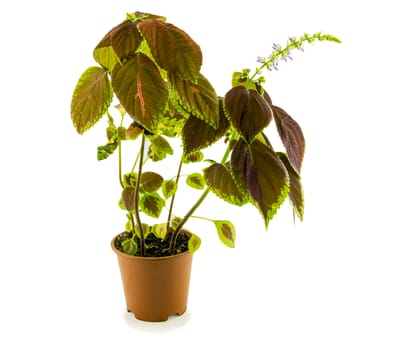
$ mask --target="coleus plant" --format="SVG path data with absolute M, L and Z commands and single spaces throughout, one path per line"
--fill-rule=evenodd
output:
M 223 97 L 219 97 L 209 80 L 201 73 L 202 57 L 201 48 L 185 31 L 166 21 L 165 17 L 139 12 L 128 14 L 124 21 L 110 30 L 94 49 L 93 56 L 98 65 L 90 67 L 81 75 L 73 93 L 71 108 L 72 121 L 78 133 L 83 134 L 104 116 L 108 117 L 107 144 L 98 147 L 98 160 L 104 160 L 114 152 L 118 153 L 119 175 L 121 187 L 120 207 L 127 212 L 126 234 L 121 242 L 121 249 L 128 254 L 146 256 L 146 239 L 150 232 L 161 240 L 168 241 L 167 255 L 177 254 L 176 241 L 184 225 L 211 192 L 230 204 L 240 206 L 250 203 L 256 207 L 267 226 L 284 200 L 288 198 L 298 218 L 303 219 L 304 201 L 300 174 L 305 148 L 305 140 L 300 126 L 285 110 L 274 104 L 263 86 L 265 80 L 261 71 L 277 69 L 278 61 L 290 59 L 291 50 L 303 50 L 304 44 L 319 41 L 340 42 L 335 36 L 319 33 L 305 34 L 299 38 L 289 38 L 285 45 L 274 45 L 270 57 L 258 57 L 259 66 L 252 72 L 248 68 L 232 75 L 232 87 Z M 198 200 L 190 206 L 183 217 L 173 216 L 173 209 L 179 185 L 181 190 L 182 169 L 187 163 L 201 163 L 201 171 L 186 175 L 186 185 L 203 191 Z M 148 162 L 162 162 L 175 151 L 179 152 L 176 174 L 172 179 L 145 169 Z M 229 247 L 234 247 L 236 234 L 234 225 L 228 220 L 207 219 L 215 223 L 220 240 Z M 122 146 L 127 143 L 136 143 L 137 155 L 131 160 L 132 170 L 124 174 L 122 170 Z M 264 130 L 274 123 L 284 146 L 285 152 L 275 151 Z M 225 151 L 214 159 L 203 160 L 203 150 L 219 143 L 225 145 Z M 143 214 L 158 219 L 164 212 L 166 220 L 151 225 L 143 223 Z M 199 247 L 200 238 L 192 233 L 187 248 L 193 252 Z M 110 108 L 113 104 L 119 119 L 117 123 Z M 176 149 L 171 145 L 174 138 L 180 141 Z

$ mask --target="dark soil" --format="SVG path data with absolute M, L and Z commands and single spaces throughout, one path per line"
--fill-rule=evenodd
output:
M 176 245 L 173 254 L 171 254 L 169 249 L 170 245 L 171 233 L 169 233 L 163 240 L 152 233 L 149 233 L 145 239 L 145 253 L 144 257 L 161 257 L 179 254 L 188 251 L 188 246 L 189 236 L 185 234 L 181 234 L 177 236 Z M 115 242 L 115 247 L 123 253 L 121 243 L 127 239 L 132 238 L 132 233 L 124 232 L 118 236 Z M 140 240 L 138 236 L 135 236 L 134 239 L 138 247 L 138 249 L 135 256 L 141 256 L 140 251 Z

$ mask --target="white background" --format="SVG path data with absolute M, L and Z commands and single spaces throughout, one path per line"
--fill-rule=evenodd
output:
M 0 349 L 133 349 L 138 347 L 172 349 L 236 348 L 259 349 L 401 349 L 401 253 L 399 139 L 400 123 L 400 24 L 396 1 L 257 1 L 150 1 L 72 0 L 63 2 L 40 0 L 3 2 L 1 6 L 1 83 L 0 260 Z M 307 141 L 303 174 L 306 202 L 304 222 L 294 224 L 288 204 L 284 205 L 266 233 L 258 213 L 252 207 L 232 208 L 210 197 L 205 208 L 197 213 L 219 219 L 231 219 L 237 226 L 237 247 L 230 250 L 219 242 L 211 225 L 193 219 L 187 226 L 203 238 L 203 245 L 194 258 L 188 313 L 162 324 L 148 324 L 136 320 L 126 313 L 116 258 L 110 248 L 110 239 L 122 229 L 125 219 L 116 204 L 119 191 L 116 174 L 116 159 L 100 163 L 96 159 L 96 147 L 104 142 L 104 131 L 101 125 L 80 137 L 72 127 L 69 112 L 71 94 L 80 75 L 93 61 L 92 50 L 107 31 L 125 18 L 125 13 L 137 10 L 162 15 L 189 33 L 203 48 L 203 72 L 222 95 L 228 90 L 233 70 L 256 67 L 256 56 L 269 55 L 272 42 L 284 43 L 288 37 L 321 31 L 338 36 L 344 44 L 317 43 L 294 55 L 294 61 L 280 64 L 279 71 L 266 74 L 266 87 L 274 102 L 285 109 L 302 125 Z

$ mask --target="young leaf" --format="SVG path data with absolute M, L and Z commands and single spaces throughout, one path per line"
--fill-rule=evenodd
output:
M 271 148 L 256 140 L 250 145 L 240 139 L 234 146 L 231 157 L 231 161 L 232 171 L 236 182 L 240 184 L 247 191 L 261 213 L 267 225 L 287 196 L 289 191 L 289 178 L 288 173 L 284 165 Z
M 204 176 L 207 184 L 210 189 L 219 197 L 231 204 L 241 206 L 248 202 L 248 196 L 246 192 L 241 190 L 234 181 L 232 177 L 231 173 L 229 169 L 229 164 L 224 165 L 218 163 L 214 163 L 204 170 Z
M 272 105 L 274 119 L 277 127 L 278 133 L 287 151 L 289 159 L 293 165 L 297 170 L 299 172 L 301 168 L 305 150 L 305 140 L 303 135 L 302 130 L 298 123 L 292 118 L 284 110 L 279 107 Z
M 156 162 L 157 161 L 163 160 L 168 154 L 171 155 L 173 154 L 173 149 L 167 140 L 163 137 L 159 135 L 155 135 L 157 136 L 149 136 L 148 138 L 151 144 L 149 148 L 148 155 L 152 160 Z
M 198 250 L 201 244 L 201 238 L 196 235 L 192 233 L 191 232 L 191 236 L 188 242 L 188 249 L 190 253 L 194 253 L 197 249 Z
M 113 98 L 113 90 L 109 80 L 107 71 L 100 67 L 90 67 L 82 74 L 74 90 L 71 105 L 71 117 L 74 125 L 78 133 L 82 134 L 97 123 L 106 112 Z
M 124 187 L 130 187 L 135 188 L 137 180 L 137 173 L 133 172 L 128 173 L 124 174 L 123 179 L 123 183 Z
M 127 239 L 121 243 L 121 246 L 123 250 L 123 252 L 129 255 L 135 255 L 138 247 L 134 239 L 130 238 L 128 239 Z
M 170 74 L 169 79 L 172 86 L 176 93 L 174 97 L 178 100 L 179 104 L 189 113 L 204 121 L 213 128 L 217 129 L 219 122 L 219 102 L 218 97 L 213 87 L 207 79 L 203 75 L 199 73 L 199 77 L 196 83 L 185 80 L 178 75 Z
M 126 209 L 126 210 L 130 211 L 134 210 L 135 206 L 135 188 L 131 187 L 127 187 L 123 189 L 122 194 L 122 202 Z
M 118 141 L 116 140 L 111 140 L 113 141 L 109 141 L 106 145 L 100 146 L 97 149 L 97 158 L 99 161 L 107 159 L 110 155 L 114 153 L 114 152 L 118 147 Z
M 157 224 L 153 225 L 151 230 L 157 237 L 161 239 L 165 239 L 167 231 L 167 226 L 164 222 L 163 224 Z
M 139 202 L 139 206 L 142 211 L 147 215 L 154 218 L 158 218 L 160 215 L 165 204 L 165 200 L 156 193 L 152 192 L 153 193 L 146 193 L 142 195 Z
M 163 177 L 160 175 L 154 172 L 145 172 L 141 175 L 141 179 L 140 184 L 141 184 L 143 189 L 147 192 L 154 192 L 158 190 L 162 185 L 163 181 Z
M 130 58 L 121 65 L 116 65 L 112 73 L 112 84 L 115 92 L 120 102 L 133 119 L 148 130 L 152 131 L 157 128 L 158 118 L 163 112 L 166 106 L 168 97 L 168 93 L 166 84 L 162 78 L 156 65 L 146 56 L 141 53 Z
M 301 221 L 303 220 L 304 208 L 304 198 L 303 187 L 301 182 L 301 178 L 300 174 L 296 171 L 290 162 L 286 154 L 279 152 L 277 154 L 285 166 L 288 172 L 290 180 L 290 191 L 288 195 L 291 204 L 296 214 Z
M 200 173 L 193 173 L 188 176 L 186 180 L 187 185 L 193 188 L 198 189 L 200 190 L 204 188 L 205 185 L 205 181 L 203 177 Z
M 233 125 L 244 138 L 249 142 L 267 126 L 272 119 L 272 112 L 266 100 L 255 90 L 249 90 L 243 86 L 237 86 L 228 91 L 224 99 L 225 104 L 224 104 L 228 117 Z
M 200 151 L 195 151 L 188 154 L 184 154 L 183 158 L 182 159 L 183 163 L 186 164 L 200 162 L 203 160 L 204 156 L 202 152 Z
M 160 20 L 148 20 L 138 23 L 138 27 L 149 46 L 152 54 L 158 65 L 170 73 L 177 73 L 185 80 L 195 81 L 198 77 L 202 62 L 202 53 L 198 44 L 185 32 L 172 24 L 159 21 Z
M 147 224 L 143 223 L 141 224 L 142 230 L 142 232 L 145 238 L 148 236 L 151 231 L 151 227 Z M 141 237 L 141 232 L 140 227 L 139 225 L 135 225 L 134 228 L 134 233 L 137 237 Z
M 234 248 L 235 244 L 236 237 L 236 233 L 234 225 L 229 221 L 224 220 L 216 220 L 214 221 L 213 221 L 216 227 L 218 234 L 218 236 L 222 242 L 223 243 L 230 248 Z
M 206 147 L 212 144 L 224 136 L 230 125 L 229 121 L 224 112 L 222 99 L 219 103 L 219 125 L 217 129 L 214 128 L 205 122 L 194 116 L 190 116 L 184 125 L 182 134 L 183 136 L 184 151 L 186 155 Z
M 172 195 L 176 193 L 178 187 L 176 181 L 172 180 L 164 180 L 162 184 L 162 191 L 163 195 L 165 198 L 166 199 L 170 198 Z

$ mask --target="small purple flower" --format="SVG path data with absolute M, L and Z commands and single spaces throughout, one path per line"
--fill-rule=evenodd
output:
M 261 56 L 258 56 L 257 58 L 257 62 L 260 63 L 262 63 L 266 60 L 265 57 Z
M 275 51 L 279 50 L 281 48 L 279 44 L 273 43 L 272 45 L 272 49 Z

